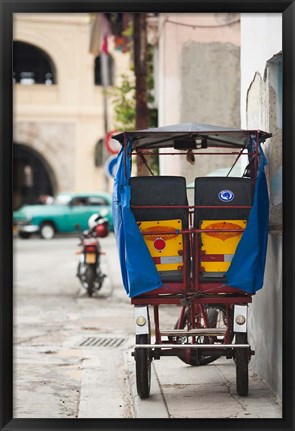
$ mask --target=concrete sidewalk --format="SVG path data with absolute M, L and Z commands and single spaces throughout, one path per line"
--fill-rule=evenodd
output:
M 134 417 L 139 418 L 257 418 L 282 418 L 282 409 L 280 403 L 262 380 L 250 370 L 249 377 L 249 395 L 245 397 L 239 397 L 236 392 L 236 386 L 235 365 L 233 361 L 222 358 L 206 366 L 194 367 L 187 365 L 175 357 L 163 357 L 159 360 L 153 361 L 151 395 L 147 400 L 142 400 L 138 397 L 136 388 L 134 360 L 129 351 L 126 355 L 126 362 L 133 401 Z
M 282 418 L 282 412 L 281 405 L 265 383 L 256 375 L 251 372 L 251 363 L 250 361 L 249 386 L 249 397 L 239 397 L 236 392 L 236 374 L 235 365 L 232 359 L 221 358 L 213 363 L 199 367 L 193 367 L 186 364 L 176 357 L 164 357 L 152 363 L 151 396 L 146 400 L 142 400 L 137 396 L 134 358 L 130 355 L 134 344 L 134 334 L 126 342 L 127 348 L 123 349 L 124 361 L 131 394 L 131 399 L 133 406 L 133 413 L 135 418 Z M 111 297 L 120 303 L 129 304 L 132 317 L 131 323 L 133 326 L 133 307 L 122 286 L 120 271 L 113 271 L 114 266 L 120 268 L 113 238 L 108 237 L 108 259 L 104 261 L 110 266 L 105 268 L 109 276 L 105 288 L 110 282 Z M 160 305 L 160 324 L 162 330 L 169 330 L 176 321 L 179 315 L 179 307 L 171 305 Z M 132 332 L 134 327 L 129 327 Z M 149 311 L 152 317 L 152 310 Z
M 282 418 L 282 408 L 281 403 L 264 382 L 255 374 L 251 370 L 251 361 L 249 365 L 249 395 L 245 397 L 239 397 L 236 392 L 236 371 L 234 361 L 230 359 L 221 358 L 214 362 L 205 366 L 195 367 L 186 364 L 176 357 L 163 357 L 159 360 L 153 361 L 152 368 L 151 395 L 147 400 L 142 400 L 137 396 L 134 358 L 130 355 L 134 344 L 134 335 L 132 335 L 126 344 L 131 347 L 124 351 L 125 366 L 129 383 L 135 418 L 265 418 Z M 171 322 L 175 323 L 179 315 L 179 307 L 171 305 L 162 305 L 160 312 L 161 330 L 171 329 Z M 130 302 L 123 289 L 114 289 L 114 295 L 119 301 Z M 117 280 L 120 284 L 119 273 L 113 273 Z

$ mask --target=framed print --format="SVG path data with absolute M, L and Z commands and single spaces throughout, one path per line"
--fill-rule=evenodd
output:
M 0 412 L 1 430 L 118 429 L 268 429 L 289 430 L 294 429 L 294 277 L 293 178 L 294 150 L 294 1 L 212 1 L 160 2 L 43 1 L 34 2 L 1 0 L 1 160 L 0 227 L 1 251 L 1 403 Z M 176 217 L 168 217 L 170 205 Z

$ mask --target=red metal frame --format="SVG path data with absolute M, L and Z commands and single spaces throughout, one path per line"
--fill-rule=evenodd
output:
M 199 277 L 200 271 L 200 257 L 199 234 L 206 232 L 212 232 L 212 230 L 193 227 L 193 218 L 194 210 L 200 208 L 204 209 L 229 208 L 224 206 L 164 206 L 143 206 L 135 205 L 131 208 L 149 209 L 153 208 L 169 209 L 184 208 L 188 209 L 189 215 L 189 228 L 178 231 L 183 235 L 183 278 L 182 282 L 166 282 L 159 288 L 143 294 L 131 299 L 131 304 L 136 305 L 141 305 L 152 306 L 154 311 L 155 339 L 155 344 L 165 347 L 167 343 L 171 344 L 170 339 L 168 342 L 162 339 L 160 328 L 159 307 L 161 305 L 175 304 L 181 306 L 178 322 L 178 328 L 182 327 L 187 306 L 190 306 L 190 324 L 192 329 L 201 322 L 195 320 L 196 313 L 201 315 L 203 327 L 209 328 L 208 314 L 203 306 L 213 304 L 220 304 L 226 307 L 227 330 L 224 336 L 224 344 L 230 344 L 230 335 L 232 323 L 231 318 L 232 314 L 231 311 L 234 305 L 245 305 L 252 302 L 252 295 L 238 289 L 225 285 L 219 281 L 202 282 Z M 201 155 L 252 155 L 254 158 L 254 176 L 252 180 L 255 182 L 258 168 L 259 131 L 255 131 L 256 135 L 256 151 L 253 153 L 229 152 L 193 153 Z M 177 354 L 177 342 L 174 349 L 163 351 L 160 354 L 170 355 Z M 253 207 L 247 206 L 237 205 L 239 206 L 231 206 L 230 209 L 249 209 Z M 186 152 L 178 152 L 158 153 L 161 155 L 186 154 Z M 226 229 L 227 232 L 243 232 L 243 229 Z M 196 336 L 191 336 L 192 344 L 196 344 Z M 190 268 L 191 262 L 191 257 L 193 258 L 194 268 Z M 187 358 L 190 353 L 188 349 L 185 353 Z M 136 151 L 132 151 L 131 155 L 138 155 Z M 225 231 L 224 229 L 216 229 L 216 231 Z M 158 230 L 155 234 L 162 234 Z M 150 154 L 146 150 L 144 154 Z M 148 232 L 149 236 L 154 232 Z M 225 348 L 227 356 L 229 353 Z M 167 235 L 167 231 L 162 233 Z M 222 352 L 222 344 L 220 347 Z

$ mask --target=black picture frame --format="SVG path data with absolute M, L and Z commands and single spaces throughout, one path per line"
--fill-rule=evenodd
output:
M 216 430 L 241 429 L 250 430 L 295 430 L 294 413 L 295 409 L 294 352 L 295 341 L 294 312 L 295 305 L 294 298 L 294 220 L 294 156 L 295 136 L 294 131 L 295 115 L 294 90 L 295 64 L 295 1 L 280 0 L 251 0 L 247 1 L 233 0 L 222 1 L 214 0 L 187 0 L 180 2 L 169 0 L 143 2 L 139 0 L 119 1 L 80 1 L 38 0 L 28 1 L 0 0 L 1 56 L 0 79 L 1 110 L 0 129 L 1 136 L 0 159 L 1 190 L 0 195 L 1 204 L 0 221 L 1 263 L 0 269 L 1 285 L 0 307 L 1 337 L 1 356 L 0 385 L 1 389 L 0 422 L 1 430 L 88 430 L 116 430 L 120 429 L 133 430 L 143 429 L 164 430 L 184 429 L 201 430 L 205 429 Z M 13 346 L 13 287 L 12 206 L 12 140 L 13 111 L 12 90 L 12 54 L 13 14 L 24 12 L 100 12 L 98 11 L 121 12 L 248 12 L 265 13 L 277 12 L 282 13 L 283 23 L 283 192 L 284 210 L 283 223 L 284 229 L 283 254 L 283 419 L 211 419 L 162 419 L 13 419 L 13 380 L 12 376 Z

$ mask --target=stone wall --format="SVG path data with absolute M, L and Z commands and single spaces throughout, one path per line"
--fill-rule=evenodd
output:
M 163 15 L 160 20 L 159 63 L 160 70 L 159 95 L 159 125 L 166 125 L 180 123 L 204 123 L 232 127 L 240 127 L 240 15 L 223 13 L 205 13 L 203 14 L 193 14 Z M 187 183 L 191 183 L 196 176 L 203 176 L 219 168 L 232 167 L 235 157 L 197 157 L 194 166 L 190 165 L 182 156 L 175 156 L 167 163 L 164 157 L 160 167 L 162 174 L 182 175 L 186 177 Z M 192 193 L 189 192 L 189 199 L 192 204 Z
M 263 147 L 268 163 L 266 170 L 270 202 L 270 221 L 267 256 L 263 290 L 258 291 L 253 299 L 253 303 L 250 307 L 250 341 L 256 353 L 252 358 L 251 365 L 256 372 L 264 379 L 278 396 L 282 397 L 282 280 L 282 87 L 281 74 L 282 70 L 281 55 L 279 54 L 268 61 L 265 70 L 264 77 L 257 72 L 248 90 L 247 103 L 247 123 L 249 128 L 258 128 L 272 133 L 272 138 L 268 139 Z
M 53 182 L 56 187 L 56 191 L 71 191 L 75 182 L 75 172 L 73 168 L 75 164 L 75 153 L 73 150 L 73 144 L 75 141 L 75 123 L 37 122 L 16 122 L 14 129 L 14 142 L 17 143 L 27 145 L 45 157 L 53 177 Z
M 192 41 L 187 43 L 183 48 L 181 56 L 181 92 L 180 115 L 180 123 L 193 122 L 240 128 L 240 113 L 239 109 L 240 103 L 240 48 L 234 44 L 228 43 L 213 42 L 209 43 L 200 43 Z M 215 157 L 201 156 L 197 158 L 194 166 L 189 165 L 182 157 L 181 170 L 181 174 L 187 177 L 188 182 L 193 181 L 196 176 L 204 176 L 211 172 L 220 168 L 229 167 L 234 163 L 236 157 L 228 156 L 221 156 Z

